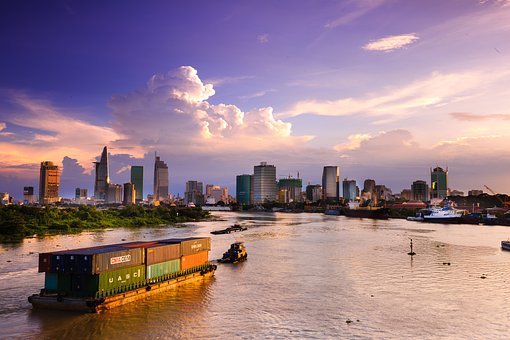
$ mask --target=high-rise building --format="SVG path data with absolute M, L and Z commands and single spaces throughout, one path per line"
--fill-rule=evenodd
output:
M 144 201 L 143 200 L 143 166 L 131 166 L 131 173 L 130 180 L 133 185 L 134 183 L 134 187 L 136 195 L 135 198 L 136 202 Z
M 448 167 L 445 171 L 441 167 L 437 167 L 431 170 L 431 188 L 430 193 L 432 199 L 436 198 L 445 199 L 448 195 Z
M 88 194 L 88 190 L 83 188 L 76 188 L 75 191 L 75 199 L 87 199 Z
M 186 204 L 188 204 L 192 203 L 196 205 L 204 205 L 203 184 L 202 182 L 194 181 L 187 181 L 186 184 L 186 190 L 184 194 L 184 200 Z
M 339 191 L 339 180 L 340 172 L 338 166 L 325 166 L 323 170 L 322 180 L 323 200 L 326 201 L 331 201 L 338 202 L 340 194 Z
M 44 205 L 54 203 L 59 201 L 60 174 L 59 167 L 50 161 L 41 162 L 40 172 L 39 193 L 39 203 Z
M 306 197 L 307 201 L 312 202 L 316 202 L 322 199 L 322 189 L 321 185 L 317 184 L 315 185 L 307 185 L 306 190 Z
M 109 183 L 107 188 L 106 203 L 112 203 L 119 204 L 123 202 L 122 198 L 123 194 L 123 186 L 119 184 L 115 184 Z
M 135 192 L 135 186 L 133 183 L 129 182 L 130 183 L 124 183 L 124 187 L 123 204 L 126 205 L 131 205 L 135 204 L 136 195 Z
M 155 156 L 154 175 L 154 200 L 160 201 L 164 201 L 168 199 L 169 178 L 168 171 L 168 167 L 165 162 L 161 160 L 159 156 Z
M 298 202 L 302 202 L 302 179 L 298 178 L 285 178 L 279 180 L 277 185 L 279 194 L 279 202 L 283 203 Z
M 421 201 L 425 202 L 429 200 L 429 196 L 430 194 L 428 185 L 425 181 L 421 180 L 417 180 L 412 183 L 411 188 L 411 200 L 417 201 Z
M 94 195 L 96 199 L 101 200 L 107 200 L 107 194 L 108 186 L 110 182 L 109 177 L 108 154 L 107 145 L 103 149 L 100 160 L 99 162 L 94 162 L 95 166 L 95 176 Z
M 345 202 L 352 202 L 356 201 L 357 195 L 356 181 L 354 180 L 349 180 L 345 178 L 342 183 L 343 193 L 343 197 Z
M 23 198 L 24 204 L 33 204 L 37 202 L 37 198 L 35 194 L 34 193 L 34 187 L 30 186 L 25 186 L 23 192 Z
M 247 205 L 252 204 L 252 186 L 253 176 L 246 174 L 236 176 L 236 199 L 238 204 L 243 205 Z
M 271 202 L 276 200 L 277 191 L 276 180 L 276 167 L 273 165 L 268 165 L 267 162 L 261 162 L 259 166 L 254 166 L 253 185 L 254 203 L 259 204 L 257 203 Z

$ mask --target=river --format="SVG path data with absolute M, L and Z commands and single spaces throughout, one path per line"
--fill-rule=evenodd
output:
M 68 339 L 213 338 L 409 338 L 507 338 L 510 318 L 510 253 L 500 250 L 500 241 L 510 236 L 510 228 L 498 226 L 440 225 L 394 220 L 383 221 L 311 214 L 255 213 L 225 213 L 214 213 L 223 220 L 187 224 L 180 228 L 115 229 L 71 235 L 24 239 L 22 243 L 0 245 L 0 338 Z M 188 236 L 212 236 L 211 259 L 217 259 L 237 239 L 245 242 L 249 256 L 247 261 L 236 265 L 221 264 L 213 278 L 201 282 L 188 284 L 136 303 L 130 304 L 99 314 L 81 314 L 65 312 L 32 310 L 26 298 L 44 286 L 44 274 L 37 272 L 39 252 L 129 241 Z M 250 229 L 239 233 L 223 235 L 210 235 L 210 231 L 223 228 L 235 223 L 246 225 Z M 417 255 L 408 256 L 410 237 Z

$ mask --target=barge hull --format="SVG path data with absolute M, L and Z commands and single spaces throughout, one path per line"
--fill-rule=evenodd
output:
M 46 295 L 35 294 L 29 297 L 28 301 L 32 304 L 35 309 L 48 309 L 70 311 L 94 313 L 108 310 L 120 306 L 172 289 L 181 285 L 206 279 L 214 275 L 214 269 L 207 272 L 196 272 L 169 280 L 153 284 L 123 293 L 103 298 L 84 298 L 64 297 L 53 295 Z

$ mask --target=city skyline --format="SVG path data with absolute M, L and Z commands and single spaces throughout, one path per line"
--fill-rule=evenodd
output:
M 197 2 L 193 4 L 154 2 L 141 10 L 132 4 L 99 6 L 91 3 L 0 3 L 0 27 L 11 33 L 0 38 L 3 53 L 0 68 L 0 189 L 22 198 L 23 186 L 37 186 L 40 161 L 50 160 L 61 168 L 61 194 L 72 198 L 76 186 L 93 192 L 94 162 L 101 147 L 108 145 L 111 183 L 129 183 L 129 165 L 153 168 L 155 150 L 170 168 L 169 193 L 183 193 L 186 180 L 195 179 L 228 187 L 234 192 L 236 175 L 244 173 L 264 159 L 277 167 L 277 178 L 300 172 L 304 185 L 321 183 L 321 170 L 324 165 L 339 165 L 341 176 L 361 182 L 368 177 L 398 192 L 420 179 L 429 182 L 429 169 L 438 166 L 450 169 L 449 188 L 465 191 L 490 187 L 500 193 L 510 193 L 506 170 L 510 155 L 505 146 L 510 142 L 510 58 L 510 1 L 440 1 L 418 2 L 373 0 L 322 2 L 320 7 L 305 1 L 218 3 Z M 153 184 L 144 176 L 144 188 L 151 188 Z

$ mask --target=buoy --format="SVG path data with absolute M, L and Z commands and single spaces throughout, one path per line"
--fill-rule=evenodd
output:
M 406 253 L 411 256 L 416 255 L 416 254 L 413 250 L 413 246 L 412 239 L 410 239 L 410 252 Z

